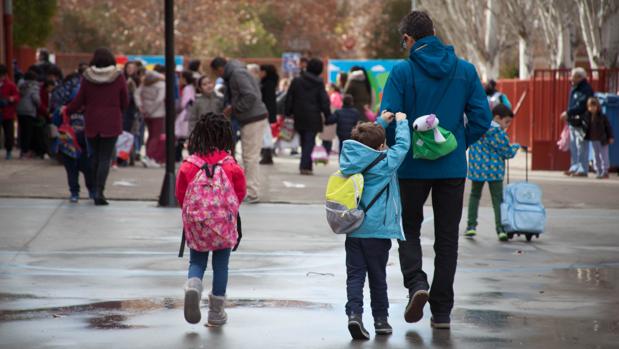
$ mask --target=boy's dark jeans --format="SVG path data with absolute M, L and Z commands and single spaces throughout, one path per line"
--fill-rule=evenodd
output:
M 85 145 L 82 149 L 81 156 L 77 159 L 68 156 L 64 154 L 62 154 L 63 163 L 66 170 L 69 188 L 72 195 L 79 195 L 80 190 L 79 179 L 79 172 L 83 173 L 87 189 L 88 189 L 89 193 L 94 193 L 95 191 L 94 179 L 90 162 L 87 153 Z
M 434 217 L 435 242 L 434 247 L 435 254 L 433 279 L 429 301 L 432 313 L 437 318 L 449 318 L 454 302 L 453 284 L 455 275 L 458 252 L 459 225 L 462 214 L 465 179 L 439 179 L 433 180 L 399 179 L 403 213 L 402 214 L 403 225 L 406 241 L 399 241 L 399 253 L 401 268 L 404 279 L 404 285 L 411 293 L 421 289 L 429 290 L 427 276 L 422 269 L 422 251 L 420 243 L 420 230 L 424 219 L 423 207 L 431 191 Z
M 391 240 L 387 239 L 367 238 L 357 238 L 347 237 L 345 243 L 347 275 L 347 295 L 348 301 L 346 305 L 346 315 L 363 314 L 363 290 L 367 273 L 369 281 L 372 313 L 374 318 L 387 317 L 389 304 L 388 301 L 386 277 L 386 267 L 391 246 Z

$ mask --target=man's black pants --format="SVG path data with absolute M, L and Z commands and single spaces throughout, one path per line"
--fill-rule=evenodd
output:
M 399 253 L 401 268 L 404 280 L 404 286 L 412 293 L 421 289 L 430 290 L 430 296 L 429 301 L 432 313 L 436 319 L 448 317 L 453 307 L 454 301 L 453 285 L 457 262 L 458 250 L 459 225 L 462 214 L 465 179 L 439 179 L 433 180 L 399 179 L 403 214 L 402 215 L 403 225 L 406 241 L 399 241 Z M 431 289 L 428 283 L 427 276 L 422 269 L 422 251 L 420 243 L 420 230 L 424 219 L 423 207 L 431 191 L 434 216 L 434 226 L 435 236 L 434 249 L 435 253 L 434 274 Z

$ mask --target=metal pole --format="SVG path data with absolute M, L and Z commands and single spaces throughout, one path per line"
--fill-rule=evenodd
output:
M 6 64 L 8 72 L 8 77 L 12 80 L 14 79 L 13 64 L 14 53 L 13 50 L 13 13 L 12 0 L 4 0 L 4 16 L 3 20 L 4 24 L 5 46 L 5 56 Z
M 414 11 L 417 9 L 417 1 L 415 0 L 411 0 L 411 10 Z
M 175 196 L 175 134 L 174 130 L 175 112 L 175 100 L 174 96 L 175 80 L 174 39 L 174 0 L 165 0 L 165 60 L 166 72 L 165 76 L 166 84 L 166 95 L 165 103 L 166 109 L 165 124 L 166 146 L 166 171 L 159 199 L 159 205 L 165 207 L 177 207 L 177 202 Z

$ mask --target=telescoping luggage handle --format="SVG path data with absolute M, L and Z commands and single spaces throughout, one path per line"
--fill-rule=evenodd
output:
M 521 147 L 525 152 L 525 181 L 528 182 L 528 147 L 526 146 L 521 146 Z M 510 182 L 510 175 L 509 160 L 507 160 L 507 184 L 511 183 Z

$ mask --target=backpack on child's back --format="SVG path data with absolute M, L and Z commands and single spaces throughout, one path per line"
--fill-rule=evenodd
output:
M 365 208 L 360 207 L 360 203 L 363 191 L 364 183 L 364 174 L 387 157 L 385 153 L 380 153 L 375 160 L 371 163 L 360 173 L 348 176 L 343 175 L 339 170 L 330 176 L 327 186 L 326 193 L 326 205 L 325 205 L 328 223 L 335 234 L 350 234 L 361 226 L 365 218 L 365 214 L 373 205 L 378 198 L 383 193 L 384 189 L 377 194 Z
M 230 155 L 216 164 L 210 165 L 198 156 L 192 155 L 186 161 L 196 166 L 200 169 L 187 188 L 182 208 L 182 215 L 185 238 L 189 247 L 198 251 L 212 251 L 235 247 L 238 239 L 237 222 L 239 203 L 233 187 L 222 167 L 226 163 L 235 162 Z

